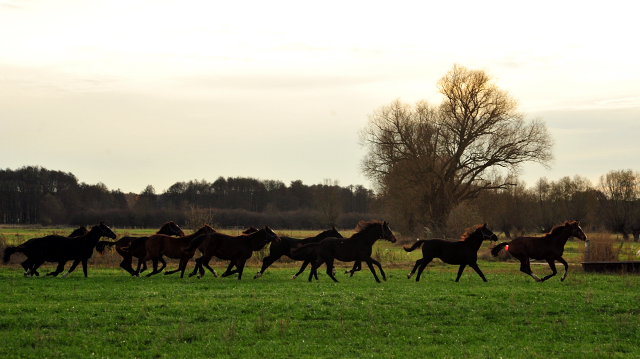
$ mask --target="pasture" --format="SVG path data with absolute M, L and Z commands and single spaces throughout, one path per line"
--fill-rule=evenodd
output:
M 489 282 L 485 284 L 470 267 L 466 269 L 459 283 L 454 282 L 458 267 L 434 262 L 426 268 L 420 283 L 405 278 L 418 253 L 405 254 L 399 246 L 380 241 L 373 249 L 388 273 L 388 281 L 378 284 L 366 269 L 350 278 L 338 272 L 339 283 L 333 283 L 321 267 L 319 282 L 308 283 L 305 275 L 295 280 L 290 279 L 299 263 L 281 262 L 269 268 L 262 278 L 254 280 L 251 276 L 260 268 L 258 259 L 249 263 L 242 282 L 232 278 L 215 278 L 209 274 L 201 279 L 162 275 L 149 278 L 134 278 L 118 267 L 114 252 L 101 257 L 94 255 L 86 279 L 79 270 L 66 277 L 24 277 L 16 259 L 0 268 L 0 334 L 2 338 L 0 356 L 41 358 L 72 357 L 118 358 L 227 357 L 348 357 L 399 358 L 420 356 L 451 358 L 467 357 L 508 358 L 554 357 L 579 358 L 628 358 L 640 356 L 640 275 L 605 275 L 584 273 L 578 265 L 572 265 L 567 279 L 561 283 L 558 276 L 540 284 L 518 271 L 519 262 L 478 261 Z M 570 241 L 567 245 L 567 260 L 574 263 L 579 258 L 582 242 Z M 11 228 L 0 235 L 4 242 L 13 242 Z M 534 265 L 536 273 L 548 273 L 548 266 Z M 302 238 L 306 233 L 277 232 Z M 43 272 L 54 269 L 51 265 L 44 265 Z M 488 250 L 486 242 L 478 253 Z M 177 263 L 169 261 L 169 268 L 175 268 Z M 222 268 L 222 263 L 214 263 L 215 269 Z M 113 229 L 121 237 L 124 230 Z

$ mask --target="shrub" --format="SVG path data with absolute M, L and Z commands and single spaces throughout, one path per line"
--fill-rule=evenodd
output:
M 610 233 L 597 233 L 589 236 L 589 256 L 588 261 L 617 261 L 622 245 L 622 241 L 617 249 L 615 245 L 616 240 L 615 236 Z M 582 250 L 584 260 L 587 261 L 586 252 L 586 245 Z

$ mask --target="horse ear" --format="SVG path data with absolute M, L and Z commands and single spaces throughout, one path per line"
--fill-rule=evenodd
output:
M 483 228 L 486 228 L 487 227 L 487 223 L 484 223 Z

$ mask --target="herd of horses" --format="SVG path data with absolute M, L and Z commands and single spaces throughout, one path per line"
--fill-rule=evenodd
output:
M 38 269 L 45 262 L 58 263 L 56 270 L 46 274 L 56 276 L 63 271 L 67 262 L 73 261 L 72 267 L 62 275 L 67 277 L 81 262 L 85 278 L 87 275 L 87 263 L 94 250 L 102 254 L 111 245 L 122 257 L 121 267 L 133 276 L 138 276 L 147 269 L 146 262 L 152 261 L 153 270 L 146 277 L 161 273 L 166 266 L 165 257 L 179 260 L 178 269 L 164 272 L 170 274 L 180 271 L 182 279 L 188 262 L 198 252 L 202 253 L 189 276 L 197 275 L 200 279 L 207 269 L 216 277 L 217 273 L 208 263 L 214 257 L 230 262 L 221 277 L 237 274 L 241 280 L 246 261 L 256 252 L 261 250 L 270 243 L 270 254 L 264 258 L 261 269 L 253 278 L 259 278 L 269 266 L 283 256 L 303 262 L 299 270 L 291 279 L 296 279 L 311 264 L 308 280 L 318 279 L 316 270 L 325 263 L 327 275 L 337 283 L 335 261 L 354 262 L 353 268 L 345 273 L 352 275 L 361 269 L 362 261 L 367 264 L 376 281 L 380 282 L 374 266 L 378 267 L 382 279 L 386 281 L 386 275 L 380 263 L 372 257 L 372 248 L 375 242 L 380 239 L 395 243 L 396 239 L 387 222 L 373 220 L 359 222 L 353 234 L 345 239 L 334 227 L 315 236 L 303 239 L 279 236 L 267 226 L 260 229 L 250 227 L 238 236 L 225 235 L 206 225 L 187 236 L 172 220 L 163 225 L 157 233 L 147 237 L 123 237 L 116 241 L 100 241 L 102 237 L 116 239 L 116 234 L 102 222 L 88 230 L 81 226 L 67 237 L 54 235 L 31 239 L 17 246 L 9 246 L 4 249 L 3 262 L 7 263 L 13 253 L 23 253 L 27 258 L 21 264 L 25 271 L 24 276 L 39 276 Z M 578 221 L 567 221 L 540 237 L 518 237 L 511 241 L 498 244 L 490 251 L 494 257 L 503 249 L 521 262 L 520 270 L 531 276 L 537 281 L 542 282 L 556 275 L 555 261 L 562 263 L 565 269 L 561 282 L 567 277 L 568 265 L 562 256 L 566 242 L 571 236 L 586 241 L 586 237 Z M 416 282 L 420 278 L 426 266 L 436 257 L 445 263 L 459 266 L 456 282 L 458 282 L 466 266 L 473 268 L 483 281 L 487 280 L 477 264 L 477 253 L 484 240 L 497 241 L 497 236 L 484 224 L 468 229 L 459 241 L 436 239 L 419 240 L 410 246 L 403 246 L 405 251 L 410 252 L 421 247 L 423 257 L 416 262 L 407 278 L 411 278 L 417 269 Z M 531 272 L 530 259 L 547 261 L 552 273 L 542 278 Z M 133 270 L 133 257 L 138 259 L 137 268 Z

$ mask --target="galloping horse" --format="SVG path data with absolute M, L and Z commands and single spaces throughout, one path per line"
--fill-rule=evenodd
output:
M 242 276 L 245 263 L 252 255 L 254 251 L 259 251 L 269 243 L 276 243 L 280 241 L 278 235 L 266 226 L 254 233 L 237 236 L 232 236 L 220 233 L 213 233 L 195 238 L 183 251 L 186 253 L 193 251 L 200 247 L 204 250 L 204 255 L 196 260 L 196 268 L 190 276 L 194 275 L 199 267 L 200 271 L 199 278 L 203 275 L 204 271 L 201 266 L 203 266 L 214 272 L 212 268 L 209 266 L 209 262 L 214 255 L 219 258 L 225 260 L 230 260 L 227 270 L 220 276 L 225 277 L 238 272 L 238 281 Z M 233 266 L 237 267 L 235 271 L 230 271 Z
M 114 239 L 117 237 L 102 221 L 100 225 L 94 226 L 89 232 L 84 235 L 71 238 L 62 236 L 54 235 L 31 239 L 23 244 L 16 247 L 12 246 L 6 248 L 3 259 L 6 264 L 12 253 L 19 252 L 25 254 L 28 258 L 21 264 L 25 270 L 25 276 L 32 276 L 37 273 L 37 270 L 45 261 L 58 263 L 56 271 L 46 274 L 56 276 L 62 272 L 67 261 L 75 260 L 71 267 L 63 276 L 66 276 L 73 271 L 80 262 L 82 262 L 84 276 L 87 277 L 87 262 L 93 253 L 94 248 L 101 237 L 108 237 Z
M 332 237 L 337 238 L 343 238 L 343 236 L 337 231 L 335 227 L 331 229 L 324 231 L 313 237 L 309 237 L 304 239 L 300 239 L 284 236 L 280 236 L 280 242 L 273 242 L 270 247 L 270 252 L 268 256 L 263 258 L 263 264 L 260 271 L 254 276 L 254 279 L 260 278 L 268 267 L 284 255 L 294 260 L 303 261 L 303 263 L 298 272 L 291 278 L 294 279 L 303 272 L 310 262 L 315 261 L 315 252 L 312 258 L 305 256 L 294 257 L 291 253 L 293 250 L 309 243 L 316 243 L 326 238 Z
M 195 275 L 200 272 L 198 279 L 205 275 L 204 267 L 200 263 L 202 256 L 195 260 L 196 264 L 193 270 L 189 275 L 189 277 Z M 251 226 L 243 231 L 242 231 L 241 235 L 246 235 L 254 233 L 260 231 L 252 226 Z M 232 272 L 237 274 L 237 262 L 231 261 L 225 272 L 228 276 L 235 265 L 236 267 L 236 271 Z M 199 247 L 198 245 L 198 249 L 204 256 L 205 246 L 206 241 L 204 241 Z M 218 276 L 216 271 L 212 268 L 207 263 L 206 268 L 210 270 L 214 277 Z M 227 254 L 221 253 L 220 255 L 224 257 L 229 255 Z
M 486 222 L 483 226 L 479 225 L 472 229 L 468 229 L 463 235 L 461 240 L 453 242 L 441 239 L 417 240 L 411 247 L 403 246 L 405 251 L 410 252 L 422 246 L 423 258 L 417 260 L 412 270 L 407 276 L 409 280 L 419 266 L 416 282 L 420 279 L 422 273 L 426 266 L 435 258 L 439 258 L 444 262 L 448 264 L 455 264 L 460 265 L 457 276 L 455 281 L 458 282 L 463 272 L 464 268 L 468 265 L 474 269 L 484 282 L 488 282 L 477 264 L 477 252 L 484 240 L 497 241 L 497 236 L 487 228 Z
M 81 226 L 75 230 L 67 237 L 72 238 L 82 236 L 88 233 L 88 231 L 85 226 Z M 8 246 L 6 250 L 5 248 L 5 254 L 6 258 L 4 261 L 5 263 L 9 261 L 9 258 L 12 253 L 15 253 L 15 251 L 10 250 L 7 252 Z M 18 247 L 22 247 L 26 246 L 31 242 L 38 238 L 33 238 L 28 240 L 19 246 Z M 39 272 L 35 270 L 32 270 L 31 273 L 33 275 L 39 276 Z M 25 271 L 28 271 L 24 264 L 25 263 L 29 264 L 25 261 L 24 263 L 23 261 L 23 266 L 25 269 Z
M 136 246 L 135 250 L 131 251 L 123 251 L 122 248 L 129 247 L 134 240 L 145 242 L 150 237 L 135 237 L 125 236 L 115 242 L 109 241 L 101 241 L 96 245 L 96 249 L 100 254 L 104 253 L 106 247 L 115 245 L 116 250 L 123 258 L 123 259 L 119 266 L 128 272 L 133 276 L 136 276 L 140 273 L 145 271 L 147 267 L 145 262 L 141 260 L 146 254 L 146 250 L 144 246 Z M 171 221 L 164 224 L 156 234 L 163 234 L 171 236 L 175 236 L 184 237 L 185 235 L 178 225 Z M 133 257 L 138 258 L 138 265 L 136 271 L 133 270 L 132 265 Z M 166 262 L 161 257 L 157 260 L 162 264 L 162 268 L 166 267 Z
M 520 237 L 516 238 L 510 242 L 503 242 L 493 248 L 491 252 L 495 258 L 503 248 L 512 256 L 521 262 L 520 271 L 532 276 L 537 282 L 542 282 L 556 275 L 557 272 L 554 261 L 558 261 L 564 265 L 565 271 L 561 279 L 562 282 L 566 278 L 568 270 L 568 264 L 562 257 L 565 245 L 569 237 L 575 237 L 586 242 L 587 238 L 579 224 L 579 221 L 565 221 L 563 224 L 555 227 L 548 233 L 541 237 Z M 541 279 L 531 271 L 530 264 L 530 258 L 538 260 L 546 260 L 553 273 L 546 276 Z
M 336 282 L 338 282 L 334 275 L 334 266 L 333 264 L 335 259 L 345 262 L 356 261 L 365 261 L 369 267 L 376 281 L 381 282 L 376 274 L 373 264 L 377 265 L 385 282 L 386 276 L 379 262 L 371 258 L 373 244 L 379 239 L 385 239 L 395 244 L 396 239 L 389 227 L 387 222 L 374 221 L 369 222 L 361 221 L 358 225 L 354 234 L 348 238 L 327 238 L 315 244 L 310 244 L 303 246 L 291 253 L 295 256 L 297 251 L 304 251 L 309 249 L 304 247 L 317 246 L 317 259 L 313 265 L 309 277 L 310 282 L 315 274 L 317 278 L 317 268 L 325 262 L 327 267 L 327 274 Z
M 131 252 L 137 250 L 143 243 L 147 254 L 143 257 L 142 261 L 153 260 L 153 272 L 149 273 L 147 277 L 160 273 L 164 268 L 164 266 L 158 269 L 158 262 L 164 255 L 170 258 L 180 259 L 179 267 L 177 270 L 164 272 L 170 274 L 181 271 L 181 278 L 182 278 L 188 262 L 195 254 L 195 250 L 188 253 L 182 251 L 182 247 L 188 245 L 191 240 L 201 235 L 209 233 L 214 233 L 215 229 L 206 224 L 197 231 L 187 236 L 177 238 L 162 234 L 156 234 L 151 236 L 145 241 L 134 240 L 130 246 L 121 249 L 126 252 Z

